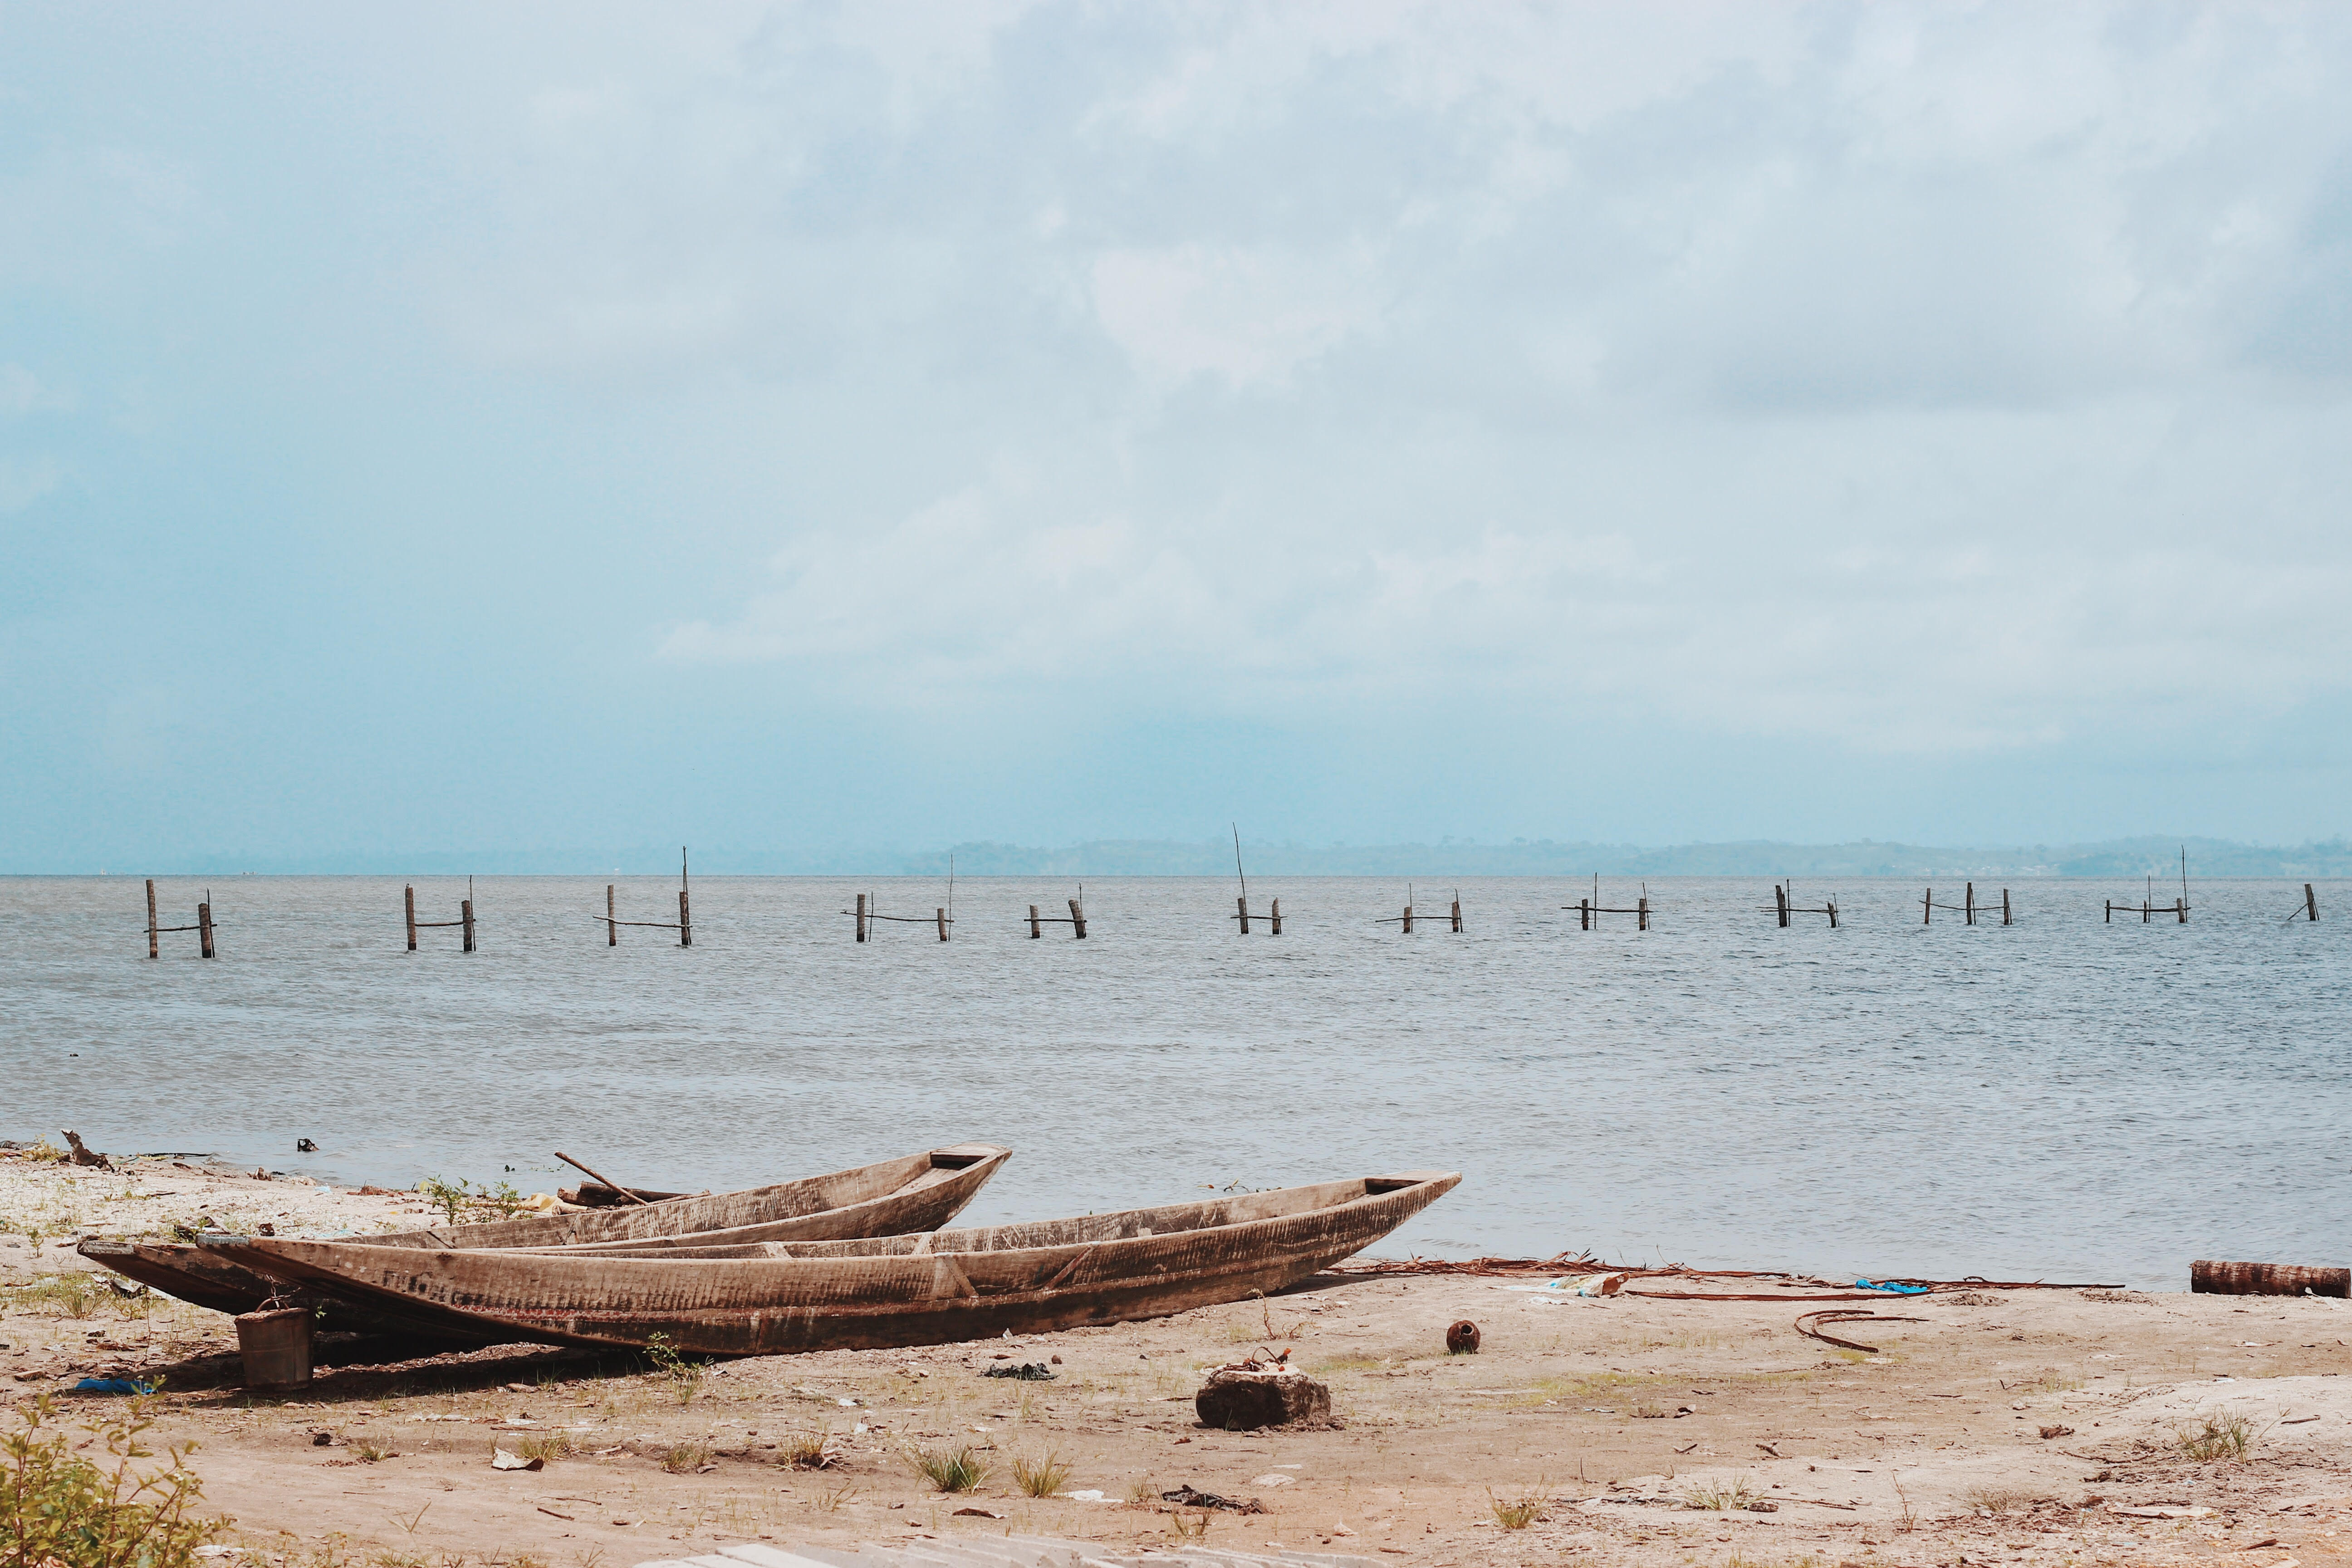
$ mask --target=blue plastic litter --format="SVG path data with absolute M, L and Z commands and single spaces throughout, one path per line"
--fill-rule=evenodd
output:
M 1928 1293 L 1929 1288 L 1886 1282 L 1873 1282 L 1865 1279 L 1859 1279 L 1854 1282 L 1856 1288 L 1906 1295 Z
M 133 1379 L 85 1377 L 77 1384 L 72 1391 L 77 1394 L 92 1394 L 123 1395 L 152 1394 L 158 1385 Z

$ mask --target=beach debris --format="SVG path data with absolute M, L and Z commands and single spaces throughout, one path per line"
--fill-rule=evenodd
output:
M 1251 1485 L 1271 1488 L 1293 1484 L 1297 1478 L 1278 1471 L 1272 1471 L 1252 1479 Z
M 1056 1375 L 1046 1364 L 1039 1363 L 1015 1364 L 992 1365 L 983 1369 L 982 1375 L 986 1377 L 1028 1381 L 1052 1381 Z
M 1236 1500 L 1210 1492 L 1202 1491 L 1187 1484 L 1160 1494 L 1162 1500 L 1181 1508 L 1227 1510 L 1241 1514 L 1258 1514 L 1265 1511 L 1258 1500 Z
M 1927 1285 L 1906 1283 L 1893 1280 L 1874 1282 L 1865 1279 L 1857 1279 L 1854 1282 L 1855 1288 L 1861 1289 L 1908 1295 L 1928 1294 L 1931 1289 Z
M 2165 1520 L 2182 1519 L 2202 1519 L 2214 1514 L 2215 1509 L 2201 1506 L 2189 1507 L 2120 1507 L 2109 1503 L 2105 1510 L 2120 1517 Z
M 2352 1297 L 2352 1268 L 2207 1260 L 2194 1260 L 2190 1272 L 2191 1292 L 2249 1295 Z
M 142 1380 L 119 1377 L 102 1378 L 86 1375 L 72 1388 L 71 1393 L 112 1395 L 141 1395 L 153 1393 L 158 1384 Z
M 1107 1496 L 1105 1492 L 1097 1489 L 1086 1489 L 1063 1492 L 1058 1495 L 1073 1500 L 1084 1502 L 1104 1502 L 1115 1500 Z
M 1328 1420 L 1331 1407 L 1328 1387 L 1280 1359 L 1253 1360 L 1214 1369 L 1195 1396 L 1195 1410 L 1202 1425 L 1214 1429 L 1239 1430 Z
M 1475 1354 L 1479 1349 L 1481 1342 L 1481 1331 L 1474 1321 L 1465 1319 L 1454 1322 L 1445 1332 L 1445 1343 L 1449 1354 Z
M 105 1153 L 89 1150 L 77 1132 L 69 1129 L 60 1129 L 69 1146 L 69 1160 L 73 1164 L 112 1172 L 114 1168 Z
M 494 1469 L 504 1471 L 538 1471 L 544 1468 L 544 1458 L 535 1457 L 528 1458 L 501 1447 L 494 1447 L 491 1464 Z
M 953 1510 L 953 1517 L 973 1517 L 992 1520 L 1002 1520 L 1007 1516 L 1000 1512 L 978 1506 L 968 1506 Z
M 319 1145 L 310 1138 L 305 1137 L 298 1139 L 296 1145 L 296 1152 L 303 1153 L 314 1152 L 318 1152 Z
M 1625 1272 L 1619 1271 L 1587 1276 L 1578 1280 L 1572 1289 L 1577 1296 L 1596 1298 L 1615 1295 L 1622 1289 L 1628 1276 Z
M 2050 1425 L 2038 1427 L 2040 1437 L 2044 1441 L 2074 1435 L 2074 1427 L 2063 1425 Z
M 1799 1315 L 1793 1326 L 1799 1333 L 1834 1346 L 1874 1354 L 1879 1350 L 1876 1346 L 1845 1339 L 1822 1331 L 1819 1326 L 1822 1323 L 1842 1323 L 1862 1321 L 1885 1322 L 1916 1322 L 1929 1321 L 1921 1318 L 1879 1314 L 1868 1311 L 1850 1310 L 1821 1310 Z

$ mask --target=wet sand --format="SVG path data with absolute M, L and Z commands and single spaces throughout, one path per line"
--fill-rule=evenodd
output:
M 83 1374 L 164 1374 L 153 1438 L 196 1441 L 209 1510 L 235 1517 L 224 1539 L 272 1561 L 476 1562 L 615 1568 L 746 1539 L 835 1544 L 1009 1531 L 1169 1544 L 1202 1527 L 1211 1548 L 1307 1548 L 1444 1566 L 1561 1563 L 1835 1563 L 2336 1562 L 2352 1545 L 2352 1302 L 2011 1289 L 1861 1305 L 1917 1321 L 1831 1327 L 1879 1351 L 1838 1350 L 1793 1330 L 1811 1302 L 1563 1299 L 1494 1277 L 1327 1274 L 1282 1297 L 1144 1323 L 921 1350 L 752 1358 L 673 1379 L 632 1358 L 516 1347 L 390 1366 L 331 1365 L 300 1398 L 255 1398 L 240 1389 L 228 1320 L 172 1300 L 37 1284 L 83 1270 L 66 1234 L 154 1234 L 201 1216 L 297 1234 L 357 1233 L 419 1223 L 422 1203 L 144 1161 L 113 1175 L 0 1159 L 0 1281 L 11 1286 L 0 1321 L 0 1392 L 63 1391 Z M 1204 1371 L 1262 1346 L 1284 1347 L 1332 1390 L 1332 1430 L 1229 1433 L 1200 1427 L 1190 1400 Z M 975 1493 L 946 1497 L 919 1475 L 909 1455 L 963 1447 L 990 1468 Z M 1056 1491 L 1099 1493 L 1102 1500 L 1024 1495 L 1013 1467 L 1054 1458 L 1069 1467 Z M 2181 1435 L 2244 1421 L 2244 1458 L 2193 1458 Z M 1263 1506 L 1262 1513 L 1173 1508 L 1157 1495 L 1183 1485 Z M 1477 1354 L 1447 1355 L 1446 1325 L 1467 1317 L 1483 1331 Z M 556 1454 L 536 1471 L 493 1468 L 497 1448 Z M 989 1379 L 988 1367 L 1043 1363 L 1052 1382 Z M 793 1466 L 794 1443 L 823 1434 L 824 1468 Z M 1696 1278 L 1659 1289 L 1750 1290 L 1755 1280 Z

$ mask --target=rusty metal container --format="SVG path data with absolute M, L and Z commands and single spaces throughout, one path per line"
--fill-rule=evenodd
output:
M 260 1310 L 235 1317 L 246 1388 L 252 1390 L 300 1388 L 312 1381 L 311 1345 L 311 1312 L 299 1307 Z

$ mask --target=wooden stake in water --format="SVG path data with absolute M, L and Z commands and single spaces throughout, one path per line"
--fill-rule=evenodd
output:
M 1277 936 L 1282 935 L 1282 917 L 1277 898 L 1270 901 L 1269 911 L 1269 933 Z
M 861 943 L 867 942 L 867 930 L 868 895 L 862 892 L 856 896 L 856 941 Z
M 681 847 L 681 887 L 678 897 L 679 913 L 680 946 L 685 949 L 691 946 L 691 929 L 688 887 L 687 848 Z
M 2309 922 L 2315 923 L 2317 919 L 2316 903 L 2313 884 L 2306 882 L 2304 887 L 2307 917 Z M 150 890 L 151 928 L 152 924 L 152 897 L 151 881 Z
M 1087 923 L 1080 900 L 1073 897 L 1068 901 L 1074 931 L 1074 940 L 1083 940 L 1087 936 Z
M 145 884 L 147 909 L 147 928 L 150 960 L 159 958 L 157 903 L 153 879 L 149 879 Z M 2306 894 L 2310 886 L 2306 883 Z
M 198 925 L 200 939 L 201 956 L 205 959 L 212 959 L 215 957 L 215 939 L 209 889 L 205 900 L 198 907 Z
M 1042 923 L 1038 906 L 1034 903 L 1028 906 L 1029 913 L 1030 935 L 1033 940 L 1040 939 L 1042 935 Z
M 463 952 L 469 953 L 476 952 L 476 930 L 473 900 L 470 896 L 461 902 L 461 923 L 463 937 Z M 469 896 L 471 886 L 471 879 L 469 879 Z
M 617 946 L 617 926 L 614 885 L 607 884 L 607 908 L 608 946 Z
M 404 889 L 407 952 L 414 952 L 417 951 L 416 924 L 414 890 L 413 885 L 407 885 Z

